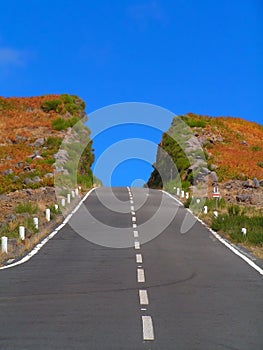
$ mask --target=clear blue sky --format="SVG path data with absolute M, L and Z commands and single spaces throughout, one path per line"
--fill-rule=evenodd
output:
M 130 101 L 137 101 L 159 105 L 177 114 L 191 112 L 216 116 L 237 116 L 263 124 L 263 100 L 262 96 L 263 76 L 263 0 L 175 0 L 171 1 L 151 0 L 129 1 L 125 0 L 99 1 L 36 0 L 18 1 L 10 0 L 1 2 L 0 21 L 0 96 L 28 96 L 55 93 L 70 93 L 79 95 L 86 101 L 88 113 L 111 104 Z M 97 122 L 90 117 L 90 128 Z M 148 176 L 142 165 L 141 176 Z M 121 183 L 119 175 L 114 184 Z M 125 168 L 125 164 L 119 167 L 120 172 Z

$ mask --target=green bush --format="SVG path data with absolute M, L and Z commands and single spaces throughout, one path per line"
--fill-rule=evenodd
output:
M 33 214 L 37 213 L 38 209 L 38 206 L 30 202 L 25 202 L 23 203 L 19 203 L 17 207 L 15 209 L 16 213 L 26 213 Z
M 78 117 L 74 117 L 67 119 L 60 117 L 58 117 L 58 118 L 52 121 L 52 127 L 54 130 L 61 131 L 66 129 L 70 127 L 73 127 L 80 119 Z
M 44 112 L 48 112 L 53 111 L 57 112 L 58 108 L 61 103 L 62 102 L 58 99 L 54 99 L 56 100 L 52 100 L 46 101 L 42 103 L 41 107 Z
M 257 152 L 258 151 L 262 151 L 262 148 L 260 146 L 256 145 L 257 146 L 253 146 L 252 145 L 251 150 Z

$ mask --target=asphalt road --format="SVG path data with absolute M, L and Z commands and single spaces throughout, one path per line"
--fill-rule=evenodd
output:
M 240 350 L 263 350 L 263 277 L 214 238 L 211 233 L 197 221 L 187 234 L 180 234 L 180 226 L 187 212 L 172 199 L 158 190 L 132 189 L 130 195 L 127 188 L 101 188 L 91 194 L 69 223 L 29 261 L 16 267 L 0 271 L 0 349 L 7 350 L 83 350 L 107 349 L 134 350 L 221 350 L 225 349 Z

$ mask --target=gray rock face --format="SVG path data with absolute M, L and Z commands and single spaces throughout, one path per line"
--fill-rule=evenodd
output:
M 260 180 L 259 182 L 260 186 L 263 186 L 263 180 Z
M 211 173 L 211 172 L 208 168 L 204 167 L 201 168 L 201 173 L 205 175 L 207 175 Z
M 259 188 L 260 186 L 260 184 L 257 178 L 254 178 L 253 180 L 253 184 L 255 188 Z
M 68 152 L 66 150 L 60 149 L 54 156 L 54 157 L 58 163 L 63 164 L 65 164 L 68 160 Z

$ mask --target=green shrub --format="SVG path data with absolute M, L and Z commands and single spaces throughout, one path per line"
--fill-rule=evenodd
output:
M 19 203 L 17 207 L 15 209 L 16 213 L 26 213 L 33 214 L 37 213 L 38 209 L 38 206 L 30 202 L 25 202 L 23 203 Z
M 56 100 L 52 100 L 46 101 L 42 103 L 41 107 L 44 112 L 48 112 L 53 111 L 57 112 L 58 108 L 61 103 L 62 102 L 58 99 L 54 99 Z
M 66 129 L 70 127 L 73 127 L 80 119 L 78 117 L 74 117 L 67 119 L 60 117 L 58 117 L 58 118 L 52 121 L 52 127 L 54 130 L 61 131 Z
M 263 168 L 263 162 L 258 162 L 257 165 L 262 168 Z
M 252 145 L 251 150 L 257 152 L 258 151 L 262 151 L 262 148 L 260 146 L 256 145 L 257 146 L 253 146 Z

